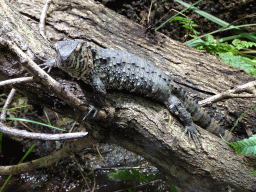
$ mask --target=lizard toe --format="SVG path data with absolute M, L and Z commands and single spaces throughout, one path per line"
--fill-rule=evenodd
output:
M 199 144 L 202 150 L 202 147 L 203 149 L 202 145 L 199 135 L 198 129 L 194 126 L 190 125 L 189 126 L 185 126 L 185 133 L 187 133 L 189 138 L 189 142 L 190 141 L 192 137 L 193 142 L 194 142 L 196 147 L 198 147 L 198 142 Z
M 99 110 L 94 106 L 93 105 L 89 105 L 89 110 L 87 114 L 86 114 L 82 120 L 84 121 L 85 119 L 93 113 L 92 117 L 95 118 Z M 94 110 L 94 114 L 93 112 Z

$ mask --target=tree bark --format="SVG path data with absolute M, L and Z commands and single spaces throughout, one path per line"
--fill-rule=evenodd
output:
M 119 145 L 144 157 L 161 170 L 172 183 L 188 191 L 226 191 L 231 188 L 235 191 L 256 191 L 256 179 L 248 173 L 256 170 L 254 166 L 256 161 L 255 157 L 237 155 L 232 148 L 219 138 L 200 128 L 200 135 L 204 149 L 199 151 L 188 139 L 183 127 L 162 105 L 134 95 L 115 92 L 108 95 L 108 100 L 114 100 L 119 107 L 115 114 L 114 120 L 110 122 L 106 119 L 96 122 L 92 120 L 84 123 L 87 129 L 92 132 L 95 137 L 101 137 Z M 156 32 L 155 39 L 149 39 L 146 29 L 122 16 L 91 0 L 71 0 L 66 3 L 60 2 L 51 4 L 46 21 L 46 34 L 51 42 L 66 39 L 78 39 L 87 41 L 94 46 L 116 49 L 132 53 L 147 59 L 157 65 L 178 82 L 196 99 L 200 100 L 215 94 L 256 79 L 241 70 L 228 65 L 213 56 L 186 46 L 169 38 L 162 34 Z M 30 26 L 34 27 L 38 31 L 38 21 L 45 1 L 37 0 L 12 1 L 12 8 L 6 5 L 5 0 L 0 0 L 0 36 L 13 41 L 37 62 L 41 62 L 39 58 L 53 58 L 55 53 L 50 43 L 32 30 Z M 66 105 L 46 88 L 39 83 L 27 83 L 22 85 L 15 85 L 15 87 L 29 98 L 30 102 L 36 104 L 40 103 L 72 118 L 77 119 L 71 106 Z M 234 121 L 248 108 L 256 102 L 252 99 L 233 99 L 218 102 L 208 108 L 226 128 L 232 127 Z M 24 76 L 28 76 L 27 72 L 19 66 L 17 56 L 1 48 L 0 53 L 0 76 L 1 80 Z M 76 96 L 82 93 L 75 82 L 71 80 L 66 80 L 61 76 L 54 74 L 57 70 L 53 70 L 52 76 L 57 77 L 58 81 L 65 84 Z M 239 132 L 245 126 L 252 128 L 255 123 L 253 111 L 240 123 Z M 90 90 L 85 90 L 85 96 L 90 97 Z

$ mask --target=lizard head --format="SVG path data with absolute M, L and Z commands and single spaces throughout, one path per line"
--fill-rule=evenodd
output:
M 92 53 L 89 46 L 84 42 L 82 41 L 67 40 L 65 41 L 58 41 L 56 44 L 57 57 L 56 58 L 56 66 L 67 72 L 73 77 L 77 78 L 81 78 L 86 81 L 88 77 L 89 79 L 89 75 L 93 68 L 93 60 Z
M 70 40 L 66 40 L 64 41 L 59 41 L 56 43 L 56 47 L 58 58 L 61 62 L 69 60 L 69 59 L 72 54 L 72 53 L 77 52 L 81 49 L 82 45 L 86 43 L 85 42 L 79 41 Z

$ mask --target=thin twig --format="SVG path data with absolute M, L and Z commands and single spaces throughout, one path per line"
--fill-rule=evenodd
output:
M 45 34 L 45 22 L 47 11 L 52 0 L 47 0 L 42 11 L 39 24 L 39 30 L 41 35 L 46 39 L 47 39 L 46 35 Z
M 101 154 L 98 148 L 98 144 L 97 147 L 95 144 L 94 146 L 96 149 L 101 158 L 105 163 L 107 165 L 110 167 L 108 163 L 107 163 Z
M 77 168 L 83 178 L 83 179 L 85 182 L 87 186 L 87 187 L 89 190 L 91 192 L 91 190 L 86 178 L 83 172 L 82 171 L 83 169 L 81 165 L 77 159 L 74 154 L 70 157 L 75 161 L 75 162 L 77 166 Z
M 0 122 L 0 132 L 5 134 L 12 135 L 12 136 L 25 138 L 43 140 L 58 140 L 71 139 L 83 137 L 87 135 L 89 133 L 87 132 L 69 133 L 57 134 L 38 133 L 36 133 L 28 132 L 24 130 L 20 130 L 13 128 L 5 126 L 4 124 Z
M 52 125 L 48 115 L 46 111 L 45 112 L 45 107 L 43 111 L 44 113 L 46 118 L 49 125 Z
M 151 4 L 149 9 L 148 18 L 148 24 L 149 26 L 151 22 L 150 21 L 151 10 L 152 8 L 153 0 L 151 0 Z
M 2 109 L 2 112 L 0 118 L 1 122 L 5 122 L 6 120 L 6 115 L 7 111 L 6 111 L 9 106 L 16 91 L 13 87 L 10 93 L 9 92 L 8 98 L 7 98 L 5 103 Z
M 50 91 L 51 91 L 57 95 L 71 106 L 77 110 L 82 111 L 86 113 L 88 111 L 88 107 L 84 105 L 84 102 L 77 97 L 71 92 L 58 82 L 56 81 L 43 70 L 29 57 L 14 43 L 8 40 L 6 40 L 0 37 L 0 46 L 4 46 L 9 48 L 11 51 L 17 55 L 20 61 L 20 64 L 27 69 L 30 73 L 35 78 L 46 87 L 48 87 Z M 111 119 L 108 119 L 114 115 L 111 114 L 107 115 L 105 111 L 104 110 L 100 110 L 94 119 L 97 120 L 99 119 L 108 121 Z
M 96 180 L 94 176 L 94 184 L 92 190 L 92 192 L 94 192 L 96 187 Z
M 21 77 L 23 78 L 18 78 L 2 81 L 0 82 L 0 86 L 13 85 L 14 84 L 27 82 L 31 82 L 33 79 L 33 77 Z
M 0 166 L 0 175 L 12 175 L 19 174 L 23 172 L 27 172 L 38 168 L 41 168 L 53 165 L 60 160 L 70 156 L 71 153 L 77 153 L 83 149 L 86 148 L 91 147 L 91 146 L 99 141 L 90 136 L 88 136 L 86 140 L 82 138 L 75 141 L 66 145 L 66 146 L 50 155 L 45 157 L 24 163 L 18 164 L 19 165 L 5 166 Z
M 203 106 L 214 103 L 215 102 L 223 99 L 232 98 L 255 98 L 256 96 L 256 91 L 255 87 L 256 85 L 256 81 L 252 81 L 252 82 L 247 83 L 243 85 L 241 85 L 233 89 L 229 90 L 226 91 L 208 98 L 198 102 L 199 104 L 199 105 Z M 240 94 L 244 92 L 248 92 L 244 94 Z
M 23 122 L 22 121 L 18 121 L 20 124 L 30 131 L 34 133 L 36 133 L 32 128 Z
M 47 87 L 57 95 L 58 95 L 64 100 L 72 106 L 79 108 L 77 109 L 83 111 L 87 109 L 87 107 L 80 105 L 84 103 L 83 102 L 70 92 L 65 89 L 60 88 L 62 87 L 58 82 L 53 79 L 44 71 L 29 57 L 14 43 L 10 41 L 4 39 L 0 37 L 0 45 L 3 46 L 7 47 L 13 52 L 17 54 L 20 60 L 20 64 L 26 68 L 32 75 L 40 79 L 40 82 L 46 86 Z M 2 132 L 6 134 L 28 138 L 34 139 L 49 140 L 55 140 L 66 139 L 83 137 L 83 136 L 87 135 L 87 132 L 76 133 L 54 134 L 28 133 L 30 132 L 10 128 L 5 126 L 1 123 L 0 126 L 0 132 Z

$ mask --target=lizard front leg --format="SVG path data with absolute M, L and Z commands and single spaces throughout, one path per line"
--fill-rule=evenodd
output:
M 89 106 L 89 110 L 88 112 L 83 119 L 84 121 L 93 111 L 93 119 L 96 116 L 100 108 L 102 108 L 105 104 L 106 93 L 106 89 L 105 86 L 100 78 L 101 77 L 93 77 L 92 80 L 92 86 L 94 90 L 94 101 L 95 105 L 91 104 Z

